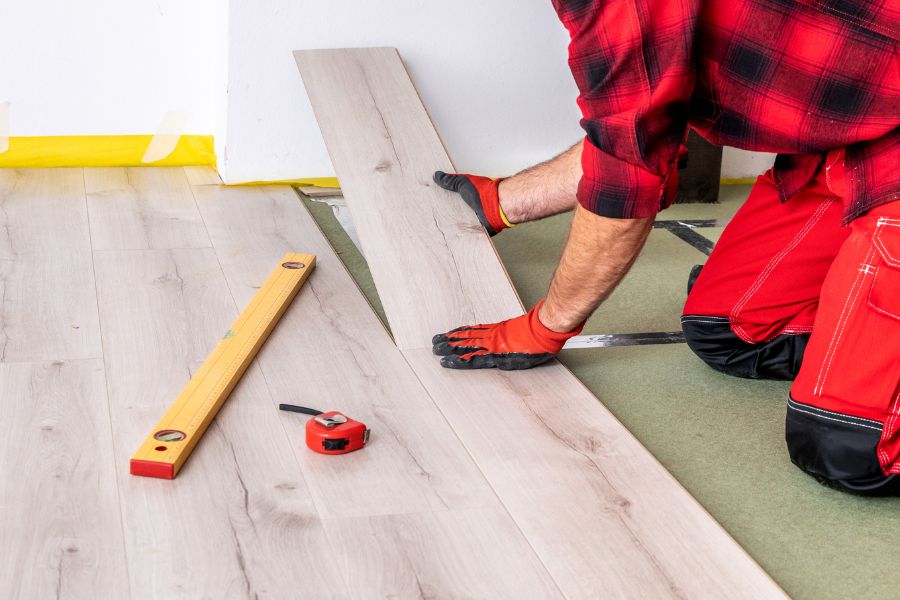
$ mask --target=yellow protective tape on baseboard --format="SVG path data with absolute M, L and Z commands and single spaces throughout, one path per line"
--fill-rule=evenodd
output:
M 0 155 L 0 168 L 102 167 L 149 166 L 191 166 L 206 165 L 215 166 L 214 138 L 210 135 L 183 135 L 169 155 L 155 162 L 142 162 L 154 135 L 116 135 L 112 136 L 56 136 L 10 137 L 8 151 Z
M 250 186 L 273 185 L 309 186 L 313 187 L 340 188 L 340 186 L 337 178 L 333 177 L 315 177 L 309 178 L 282 180 L 254 181 L 248 182 L 228 183 L 227 186 Z
M 720 183 L 724 185 L 750 184 L 754 184 L 756 182 L 756 178 L 721 178 Z

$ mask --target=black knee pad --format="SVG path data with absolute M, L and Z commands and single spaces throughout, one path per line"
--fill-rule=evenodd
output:
M 747 343 L 732 332 L 728 317 L 696 315 L 684 315 L 681 321 L 687 344 L 693 352 L 711 367 L 725 373 L 743 378 L 793 380 L 798 372 L 809 337 L 809 334 L 793 335 L 781 335 L 768 342 L 756 344 Z
M 900 480 L 895 476 L 884 476 L 877 457 L 877 448 L 882 432 L 882 424 L 876 421 L 829 411 L 789 399 L 786 418 L 786 440 L 791 460 L 798 467 L 824 485 L 852 493 L 872 495 L 897 495 L 900 491 Z

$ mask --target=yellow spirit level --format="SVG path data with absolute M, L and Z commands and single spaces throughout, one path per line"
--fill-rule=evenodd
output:
M 308 254 L 287 254 L 189 382 L 131 459 L 129 472 L 133 475 L 170 479 L 174 478 L 249 365 L 314 268 L 316 256 Z

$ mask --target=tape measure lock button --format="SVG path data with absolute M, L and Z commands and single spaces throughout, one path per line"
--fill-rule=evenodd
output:
M 321 425 L 329 429 L 348 422 L 348 418 L 339 413 L 334 413 L 333 415 L 328 417 L 324 416 L 318 416 L 314 417 L 314 420 Z

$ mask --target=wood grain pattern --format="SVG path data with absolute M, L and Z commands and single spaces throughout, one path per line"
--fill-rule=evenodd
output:
M 175 482 L 128 476 L 129 456 L 238 314 L 217 259 L 211 248 L 164 251 L 102 251 L 95 254 L 105 357 L 131 588 L 138 597 L 318 597 L 348 596 L 321 523 L 260 372 L 252 365 Z
M 223 183 L 216 169 L 210 166 L 185 166 L 183 168 L 188 181 L 192 186 L 201 185 L 222 185 Z
M 107 168 L 85 169 L 85 183 L 91 222 L 94 250 L 123 249 L 152 249 L 209 247 L 209 240 L 192 197 L 188 181 L 183 168 L 179 167 L 141 168 Z
M 231 288 L 239 304 L 254 294 L 273 259 L 292 249 L 317 254 L 318 267 L 261 352 L 258 359 L 274 401 L 341 410 L 366 423 L 374 432 L 366 450 L 341 457 L 321 456 L 304 449 L 303 419 L 289 413 L 282 418 L 354 596 L 381 597 L 437 596 L 442 597 L 555 597 L 559 591 L 419 382 L 293 191 L 284 187 L 203 188 L 193 190 Z
M 615 595 L 631 597 L 779 597 L 778 588 L 718 524 L 591 394 L 560 365 L 523 372 L 486 371 L 470 373 L 442 369 L 428 349 L 403 352 L 566 595 L 581 598 Z
M 22 255 L 60 256 L 64 254 L 89 255 L 90 245 L 82 169 L 0 169 L 0 260 L 12 260 Z
M 93 598 L 100 589 L 104 598 L 127 598 L 129 594 L 124 552 L 102 361 L 96 359 L 84 361 L 0 364 L 0 500 L 0 538 L 3 548 L 0 564 L 0 598 Z
M 394 49 L 384 48 L 358 51 L 306 51 L 294 53 L 309 94 L 345 197 L 360 199 L 350 208 L 365 254 L 385 252 L 391 259 L 369 261 L 399 348 L 429 347 L 432 335 L 463 323 L 490 322 L 521 314 L 523 308 L 511 286 L 500 286 L 496 283 L 508 280 L 489 240 L 471 210 L 432 182 L 434 170 L 455 170 Z M 437 239 L 443 251 L 435 252 Z
M 258 358 L 275 401 L 344 411 L 373 428 L 373 439 L 367 450 L 336 459 L 305 451 L 302 417 L 286 415 L 299 460 L 307 469 L 324 516 L 356 516 L 496 505 L 493 493 L 429 398 L 344 268 L 291 189 L 283 187 L 196 188 L 197 199 L 231 289 L 239 305 L 249 301 L 275 261 L 291 250 L 317 254 L 318 266 L 261 351 Z M 372 484 L 372 471 L 384 472 L 377 486 Z
M 517 313 L 519 303 L 487 238 L 464 203 L 429 183 L 432 171 L 452 167 L 395 50 L 373 49 L 298 51 L 295 55 L 398 344 L 409 362 L 567 597 L 781 597 L 782 591 L 600 403 L 560 364 L 554 363 L 529 372 L 453 372 L 442 369 L 428 347 L 431 334 L 462 324 L 494 321 Z
M 83 180 L 81 169 L 0 170 L 0 362 L 59 360 L 97 358 L 101 352 Z
M 356 597 L 385 598 L 501 598 L 543 600 L 562 597 L 527 544 L 506 544 L 509 539 L 521 539 L 521 535 L 503 508 L 502 509 L 459 510 L 326 520 L 325 524 L 336 550 L 342 558 L 349 585 Z M 530 564 L 534 565 L 532 570 L 525 568 Z

